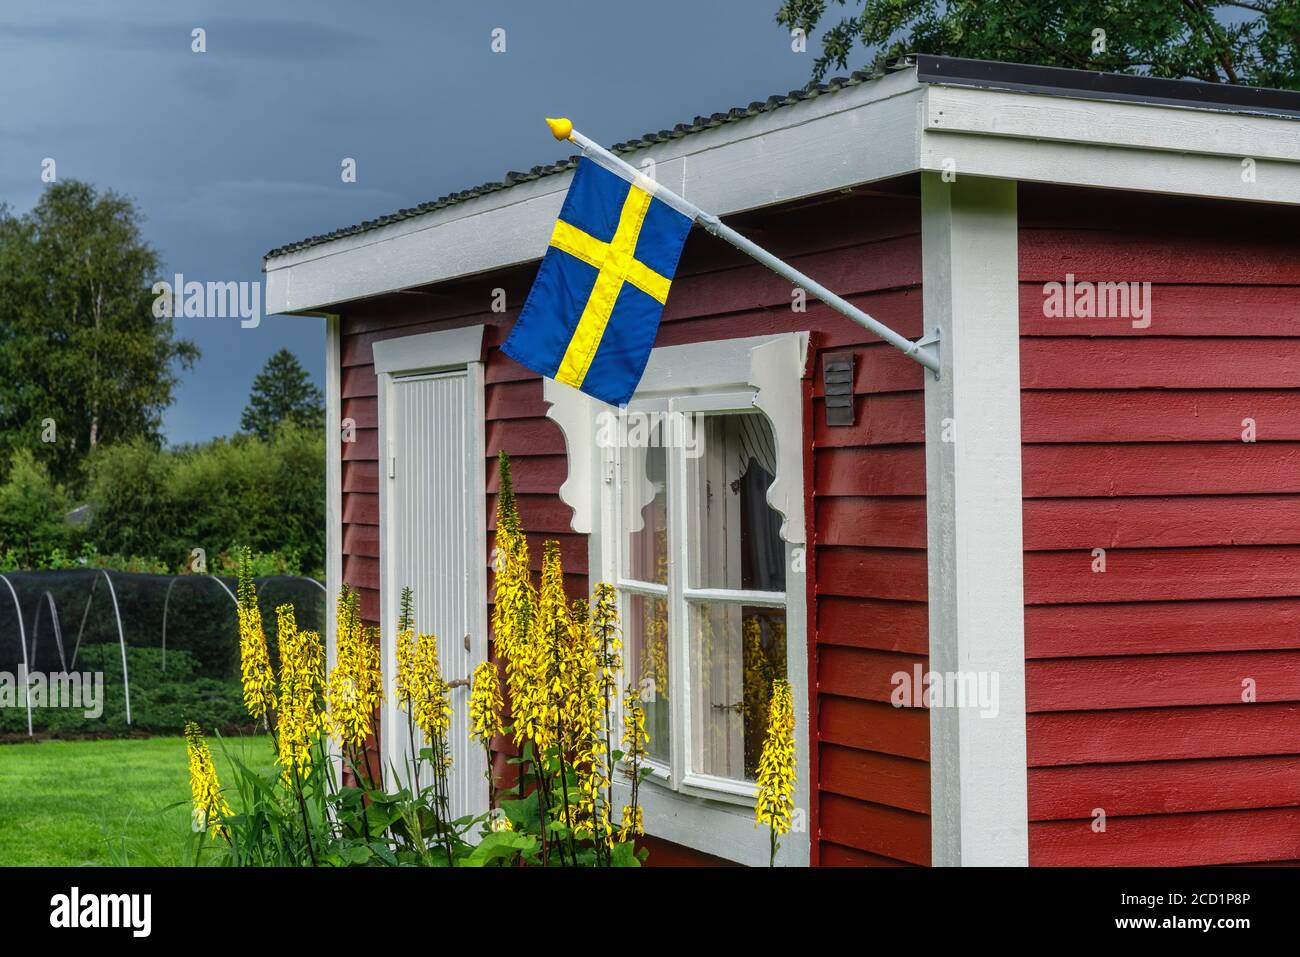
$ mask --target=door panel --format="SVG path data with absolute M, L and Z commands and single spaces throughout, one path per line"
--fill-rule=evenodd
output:
M 471 394 L 471 376 L 466 369 L 390 379 L 384 445 L 387 496 L 385 532 L 390 536 L 384 586 L 387 608 L 394 609 L 383 640 L 392 644 L 401 590 L 407 586 L 413 588 L 416 630 L 436 634 L 443 677 L 449 681 L 469 677 L 482 654 L 483 637 L 476 634 L 486 599 L 480 593 L 480 570 L 473 558 L 481 549 L 474 496 L 480 495 L 474 435 L 478 410 Z M 448 739 L 452 765 L 449 775 L 451 818 L 486 810 L 485 758 L 482 749 L 470 741 L 468 712 L 469 688 L 462 686 L 449 691 L 453 713 Z M 385 733 L 390 761 L 404 779 L 409 750 L 406 714 L 388 706 L 393 733 Z M 420 784 L 428 785 L 426 765 Z M 387 691 L 391 703 L 391 679 Z

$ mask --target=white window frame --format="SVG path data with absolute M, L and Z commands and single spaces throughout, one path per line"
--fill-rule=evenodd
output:
M 777 445 L 777 474 L 768 491 L 768 503 L 781 514 L 786 556 L 786 592 L 753 594 L 754 604 L 785 607 L 787 636 L 787 673 L 794 697 L 796 758 L 795 829 L 781 839 L 778 864 L 801 866 L 809 863 L 809 734 L 807 605 L 806 601 L 802 385 L 808 338 L 807 333 L 787 333 L 655 349 L 629 408 L 701 413 L 724 413 L 756 409 L 767 416 Z M 680 573 L 668 575 L 671 729 L 670 766 L 654 763 L 639 792 L 648 834 L 743 864 L 766 865 L 769 842 L 753 820 L 754 786 L 691 770 L 690 644 L 686 618 L 688 599 L 708 598 L 711 589 L 687 587 Z M 600 413 L 616 414 L 616 409 L 548 379 L 543 393 L 550 404 L 548 415 L 564 432 L 569 455 L 569 475 L 559 494 L 573 510 L 572 528 L 589 534 L 589 565 L 593 579 L 618 584 L 622 597 L 618 503 L 621 478 L 616 450 L 599 447 Z M 669 453 L 669 560 L 685 571 L 686 545 L 681 523 L 687 512 L 673 497 L 686 487 L 686 456 Z M 627 782 L 615 784 L 617 802 L 629 799 Z M 727 589 L 728 600 L 746 594 Z

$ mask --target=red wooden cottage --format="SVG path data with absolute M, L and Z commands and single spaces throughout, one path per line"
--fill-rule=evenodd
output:
M 438 631 L 449 676 L 461 677 L 488 653 L 489 561 L 498 450 L 509 452 L 535 558 L 543 538 L 558 538 L 574 595 L 600 579 L 619 583 L 632 679 L 652 677 L 661 693 L 650 715 L 655 774 L 643 790 L 653 862 L 766 862 L 766 840 L 752 827 L 752 727 L 745 715 L 747 630 L 796 687 L 799 818 L 780 855 L 786 864 L 1084 865 L 1273 862 L 1300 858 L 1300 94 L 918 56 L 885 76 L 854 75 L 623 143 L 616 151 L 859 306 L 911 338 L 938 334 L 942 371 L 936 376 L 700 230 L 689 238 L 646 374 L 629 412 L 697 414 L 690 443 L 602 443 L 611 410 L 521 368 L 499 349 L 522 305 L 572 174 L 564 162 L 273 251 L 266 258 L 268 312 L 324 315 L 328 324 L 328 405 L 343 438 L 329 442 L 329 590 L 352 584 L 390 651 L 400 587 L 415 587 L 422 627 Z M 468 748 L 457 756 L 456 803 L 465 810 L 487 801 L 481 759 Z M 457 728 L 463 730 L 466 691 L 456 690 Z

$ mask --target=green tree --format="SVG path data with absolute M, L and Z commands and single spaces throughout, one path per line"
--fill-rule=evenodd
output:
M 70 503 L 64 488 L 52 480 L 46 467 L 36 460 L 29 449 L 21 448 L 14 453 L 5 483 L 0 486 L 0 552 L 6 555 L 7 562 L 23 568 L 37 567 L 56 549 L 67 549 L 71 536 L 71 529 L 66 519 Z
M 161 558 L 168 567 L 177 567 L 182 563 L 184 545 L 177 537 L 177 521 L 188 514 L 175 507 L 175 455 L 139 438 L 98 449 L 88 462 L 86 495 L 92 510 L 88 536 L 98 552 Z
M 14 448 L 31 448 L 59 481 L 77 481 L 82 460 L 98 445 L 136 437 L 159 442 L 162 412 L 172 402 L 178 367 L 189 368 L 200 353 L 192 342 L 174 338 L 171 318 L 154 316 L 152 285 L 162 269 L 157 252 L 141 237 L 141 214 L 128 198 L 72 180 L 50 185 L 30 213 L 16 218 L 7 207 L 0 207 L 0 461 L 8 461 Z
M 320 575 L 324 566 L 325 438 L 322 428 L 307 429 L 286 421 L 268 441 L 248 434 L 169 449 L 158 449 L 138 439 L 99 449 L 89 460 L 87 494 L 93 516 L 87 532 L 88 543 L 100 554 L 150 556 L 174 570 L 186 566 L 194 548 L 204 549 L 210 571 L 219 569 L 221 556 L 245 544 L 262 553 L 277 553 L 309 574 Z
M 859 44 L 880 63 L 907 53 L 921 53 L 1292 89 L 1300 88 L 1300 2 L 1296 0 L 1244 0 L 1240 3 L 1204 0 L 1010 0 L 834 0 L 856 10 L 827 29 L 822 37 L 822 52 L 814 64 L 814 77 L 821 80 L 830 66 L 845 69 L 852 51 Z M 782 26 L 812 34 L 827 13 L 827 0 L 784 0 L 775 17 Z M 1097 30 L 1104 31 L 1104 43 L 1098 43 Z
M 294 354 L 283 347 L 269 359 L 255 379 L 251 391 L 249 401 L 241 417 L 241 430 L 264 439 L 270 439 L 281 422 L 289 421 L 306 428 L 322 428 L 325 420 L 322 391 L 311 383 L 307 373 Z

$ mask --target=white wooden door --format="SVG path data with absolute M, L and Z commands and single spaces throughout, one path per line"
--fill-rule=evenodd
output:
M 407 781 L 410 747 L 406 713 L 396 709 L 392 684 L 395 662 L 394 643 L 402 588 L 413 588 L 416 631 L 436 634 L 443 677 L 450 682 L 467 679 L 485 654 L 484 531 L 480 526 L 483 503 L 479 366 L 425 374 L 385 376 L 385 413 L 381 428 L 381 482 L 385 485 L 384 538 L 385 669 L 387 726 L 383 734 L 388 765 Z M 453 714 L 448 738 L 452 767 L 448 775 L 451 818 L 485 812 L 487 805 L 486 762 L 482 747 L 470 739 L 468 715 L 469 687 L 464 683 L 449 691 Z M 429 768 L 425 765 L 420 784 L 429 785 Z M 416 730 L 416 748 L 425 747 Z

